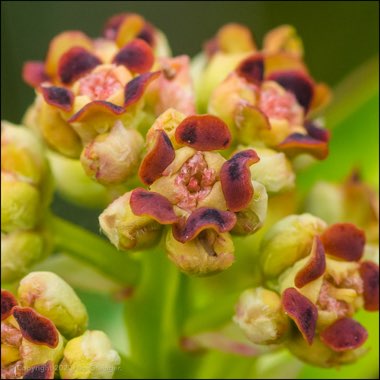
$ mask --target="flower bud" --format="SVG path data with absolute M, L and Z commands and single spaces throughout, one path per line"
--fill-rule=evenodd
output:
M 265 220 L 267 213 L 268 197 L 266 189 L 260 182 L 252 181 L 254 192 L 252 199 L 247 207 L 241 211 L 236 213 L 237 221 L 233 229 L 232 228 L 232 233 L 239 235 L 244 235 L 251 234 L 257 231 L 263 224 Z
M 269 194 L 275 194 L 284 192 L 293 189 L 295 185 L 295 176 L 290 162 L 286 157 L 284 153 L 264 148 L 255 148 L 256 153 L 260 156 L 260 160 L 257 164 L 250 166 L 251 178 L 263 184 Z
M 166 238 L 166 251 L 170 260 L 181 270 L 187 274 L 201 276 L 217 273 L 226 269 L 231 266 L 234 260 L 234 247 L 233 242 L 229 233 L 218 233 L 211 229 L 207 229 L 199 233 L 197 237 L 184 243 L 180 242 L 174 238 L 172 232 L 168 231 Z
M 124 182 L 136 173 L 139 164 L 140 154 L 144 145 L 144 141 L 141 135 L 135 130 L 124 127 L 121 121 L 117 121 L 109 133 L 102 134 L 98 135 L 95 139 L 84 147 L 80 158 L 83 167 L 88 176 L 100 183 L 105 185 L 112 184 L 116 184 Z
M 25 275 L 29 270 L 31 266 L 45 256 L 48 249 L 43 237 L 40 233 L 32 231 L 16 231 L 8 234 L 2 234 L 1 239 L 1 271 L 2 281 L 7 283 L 12 282 Z
M 92 331 L 87 330 L 82 336 L 71 339 L 67 344 L 64 351 L 64 357 L 59 367 L 61 378 L 68 379 L 111 379 L 116 368 L 120 363 L 120 358 L 117 352 L 113 350 L 109 339 L 105 333 L 96 330 Z
M 70 338 L 83 333 L 87 326 L 88 317 L 86 309 L 72 288 L 63 280 L 52 272 L 32 272 L 22 279 L 18 291 L 18 295 L 21 305 L 26 306 L 30 306 L 43 315 L 50 319 L 65 337 Z
M 278 294 L 272 291 L 260 287 L 253 289 L 249 289 L 243 292 L 236 307 L 236 313 L 234 317 L 234 322 L 238 324 L 246 334 L 251 341 L 256 344 L 271 344 L 280 342 L 288 329 L 289 322 L 282 310 L 281 300 Z
M 312 246 L 314 235 L 319 235 L 328 226 L 322 220 L 309 214 L 304 214 L 300 215 L 291 215 L 281 220 L 272 226 L 266 233 L 261 243 L 260 262 L 260 266 L 263 273 L 267 278 L 275 277 L 294 264 L 298 260 L 308 255 Z
M 2 170 L 1 177 L 1 229 L 5 232 L 11 232 L 20 229 L 31 229 L 35 227 L 39 221 L 41 201 L 40 195 L 37 189 L 29 183 L 23 181 L 11 173 L 3 172 Z
M 130 204 L 131 192 L 128 192 L 111 203 L 102 213 L 99 217 L 100 226 L 102 230 L 116 247 L 123 250 L 138 249 L 149 246 L 155 243 L 160 236 L 162 227 L 160 224 L 153 219 L 147 216 L 138 216 L 133 213 Z

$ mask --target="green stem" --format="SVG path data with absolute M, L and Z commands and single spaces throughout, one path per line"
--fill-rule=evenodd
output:
M 48 222 L 53 234 L 55 250 L 59 250 L 67 253 L 86 262 L 113 279 L 123 284 L 130 285 L 135 285 L 139 278 L 140 270 L 140 266 L 138 262 L 130 258 L 127 253 L 120 252 L 109 243 L 98 236 L 77 225 L 71 223 L 56 216 L 52 215 Z

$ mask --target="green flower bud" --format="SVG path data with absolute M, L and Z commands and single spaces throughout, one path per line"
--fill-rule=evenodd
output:
M 34 185 L 39 185 L 48 171 L 47 162 L 44 156 L 44 152 L 43 147 L 39 140 L 35 137 L 31 131 L 21 126 L 17 126 L 5 121 L 1 121 L 1 167 L 3 171 L 14 173 Z
M 82 333 L 87 327 L 88 316 L 85 307 L 80 300 L 72 288 L 63 280 L 52 272 L 32 272 L 21 280 L 18 291 L 18 295 L 21 305 L 32 307 L 38 312 L 51 320 L 62 334 L 68 338 L 74 337 Z
M 1 229 L 5 232 L 11 232 L 20 229 L 31 229 L 35 227 L 39 221 L 41 201 L 40 195 L 37 189 L 32 185 L 30 183 L 24 182 L 11 173 L 2 172 L 1 175 Z
M 241 235 L 251 234 L 257 231 L 263 224 L 265 220 L 267 212 L 268 198 L 267 192 L 265 186 L 258 182 L 252 181 L 254 192 L 252 199 L 247 208 L 241 211 L 236 213 L 237 221 L 233 229 L 232 228 L 232 233 L 236 234 Z
M 281 341 L 289 326 L 288 319 L 282 311 L 281 300 L 278 294 L 272 291 L 260 287 L 255 289 L 249 289 L 243 292 L 239 299 L 236 309 L 236 313 L 234 317 L 234 322 L 237 323 L 251 341 L 256 344 L 272 344 Z
M 166 238 L 166 249 L 169 259 L 184 272 L 193 275 L 202 276 L 217 273 L 226 269 L 231 266 L 234 260 L 234 247 L 233 242 L 229 233 L 218 233 L 210 228 L 201 232 L 197 237 L 192 240 L 182 243 L 175 239 L 171 231 L 168 231 Z
M 118 120 L 109 133 L 101 134 L 97 136 L 94 140 L 85 146 L 80 159 L 83 167 L 88 176 L 100 183 L 105 185 L 110 184 L 115 184 L 124 182 L 130 177 L 136 174 L 140 160 L 140 155 L 144 146 L 144 141 L 140 133 L 133 129 L 128 129 L 124 127 L 122 123 Z
M 266 233 L 261 243 L 260 256 L 260 266 L 263 273 L 267 278 L 272 278 L 277 276 L 290 267 L 297 261 L 309 254 L 312 246 L 314 236 L 322 233 L 327 227 L 326 223 L 320 219 L 309 214 L 303 214 L 301 215 L 291 215 L 274 224 Z
M 251 178 L 263 184 L 269 194 L 275 194 L 287 191 L 293 189 L 295 184 L 295 176 L 291 164 L 284 153 L 264 148 L 254 148 L 256 152 L 260 157 L 260 161 L 250 167 L 251 174 Z
M 25 275 L 33 264 L 41 260 L 46 255 L 48 248 L 43 236 L 39 232 L 29 231 L 17 231 L 7 234 L 2 234 L 1 239 L 1 274 L 3 282 L 12 282 Z
M 99 217 L 100 226 L 102 230 L 113 244 L 119 249 L 126 250 L 143 248 L 154 244 L 160 236 L 162 227 L 158 222 L 147 216 L 137 216 L 132 211 L 130 205 L 131 192 L 128 192 L 111 203 L 102 213 Z
M 113 350 L 109 339 L 104 332 L 96 331 L 86 331 L 83 335 L 70 340 L 67 344 L 64 351 L 64 357 L 59 367 L 61 378 L 68 379 L 111 379 L 116 368 L 120 363 L 120 358 L 117 352 Z

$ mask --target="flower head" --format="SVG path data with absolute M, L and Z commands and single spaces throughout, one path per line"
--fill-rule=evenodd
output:
M 195 115 L 186 117 L 175 110 L 168 110 L 158 118 L 147 134 L 148 150 L 139 169 L 139 175 L 142 182 L 149 186 L 149 190 L 138 188 L 128 193 L 128 207 L 132 213 L 123 224 L 114 222 L 118 216 L 110 217 L 115 209 L 112 203 L 100 217 L 101 226 L 113 242 L 120 242 L 120 236 L 125 236 L 125 227 L 129 219 L 146 218 L 146 226 L 153 223 L 174 226 L 167 232 L 166 247 L 170 258 L 183 270 L 193 273 L 204 274 L 223 269 L 233 262 L 233 245 L 229 233 L 239 220 L 239 232 L 244 234 L 253 233 L 262 223 L 265 217 L 267 200 L 265 188 L 258 185 L 260 196 L 255 198 L 249 166 L 260 160 L 254 150 L 239 151 L 228 160 L 216 151 L 225 149 L 230 145 L 231 135 L 226 125 L 216 117 L 208 115 Z
M 368 334 L 364 327 L 352 318 L 361 307 L 371 312 L 379 309 L 379 285 L 378 281 L 379 269 L 377 264 L 363 258 L 365 243 L 365 234 L 351 223 L 337 223 L 328 227 L 318 218 L 306 214 L 298 216 L 290 216 L 274 225 L 267 233 L 261 247 L 261 267 L 268 284 L 281 298 L 281 313 L 289 318 L 294 324 L 285 337 L 284 342 L 294 354 L 307 361 L 322 366 L 332 366 L 354 360 L 360 353 L 359 347 L 366 341 Z M 249 323 L 254 325 L 258 316 Z M 244 329 L 254 328 L 250 325 Z M 237 322 L 241 321 L 237 315 Z M 304 221 L 308 221 L 308 227 Z

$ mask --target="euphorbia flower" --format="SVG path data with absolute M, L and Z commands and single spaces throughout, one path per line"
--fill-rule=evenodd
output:
M 244 59 L 228 77 L 214 90 L 209 103 L 209 112 L 220 117 L 228 124 L 238 141 L 248 145 L 263 145 L 286 153 L 290 158 L 302 153 L 308 153 L 319 159 L 323 159 L 327 156 L 329 135 L 327 131 L 321 128 L 314 122 L 308 120 L 308 114 L 317 104 L 316 98 L 319 94 L 319 89 L 307 72 L 298 63 L 294 64 L 291 62 L 285 66 L 280 60 L 277 62 L 263 53 L 256 53 Z
M 268 279 L 268 285 L 281 297 L 282 311 L 294 322 L 293 329 L 277 335 L 277 340 L 282 340 L 294 354 L 307 361 L 317 365 L 329 367 L 354 360 L 361 352 L 360 348 L 367 338 L 368 334 L 364 327 L 352 318 L 360 308 L 370 311 L 379 311 L 379 268 L 377 264 L 363 258 L 365 243 L 365 234 L 351 223 L 338 223 L 328 227 L 319 219 L 308 214 L 298 216 L 289 216 L 268 230 L 261 247 L 261 266 L 264 278 Z M 257 323 L 254 316 L 249 324 L 240 321 L 242 315 L 249 313 L 245 308 L 251 308 L 252 302 L 248 304 L 242 299 L 235 319 L 248 333 Z M 272 328 L 276 331 L 276 325 Z
M 140 166 L 139 175 L 142 182 L 149 186 L 149 190 L 139 188 L 128 193 L 124 207 L 131 211 L 119 220 L 122 212 L 111 204 L 100 216 L 101 227 L 114 244 L 120 247 L 125 235 L 130 237 L 130 230 L 124 228 L 134 220 L 137 225 L 139 218 L 146 218 L 146 225 L 151 224 L 174 225 L 167 233 L 166 246 L 170 258 L 183 270 L 190 273 L 204 274 L 221 270 L 231 265 L 233 258 L 233 246 L 229 232 L 239 225 L 237 232 L 241 234 L 253 233 L 262 223 L 265 217 L 267 200 L 265 188 L 258 183 L 259 196 L 253 197 L 256 187 L 252 184 L 249 166 L 260 160 L 254 150 L 239 151 L 227 161 L 215 150 L 224 150 L 230 145 L 231 135 L 225 123 L 216 117 L 208 115 L 193 115 L 188 117 L 174 110 L 168 110 L 158 118 L 147 134 L 148 151 Z M 139 235 L 144 235 L 144 227 L 140 226 L 140 231 Z M 251 220 L 255 220 L 255 225 L 250 224 Z M 121 202 L 116 199 L 115 204 Z
M 28 378 L 55 379 L 55 371 L 59 368 L 60 375 L 68 379 L 77 378 L 105 378 L 104 372 L 107 367 L 107 376 L 112 377 L 116 365 L 120 364 L 120 358 L 116 351 L 112 349 L 108 337 L 101 331 L 86 331 L 88 317 L 86 309 L 72 288 L 58 276 L 51 272 L 32 272 L 20 281 L 17 298 L 8 290 L 1 290 L 1 379 Z M 80 342 L 84 343 L 73 352 L 72 348 L 76 346 Z

